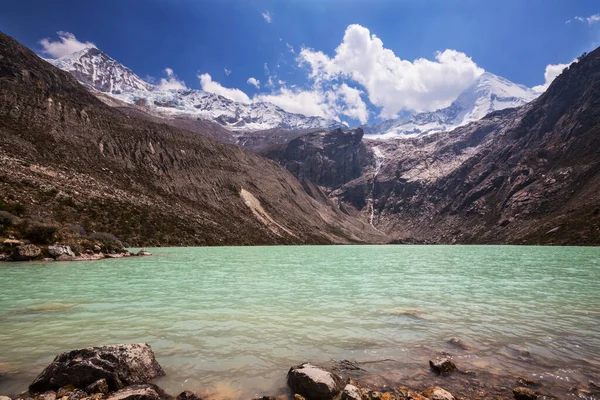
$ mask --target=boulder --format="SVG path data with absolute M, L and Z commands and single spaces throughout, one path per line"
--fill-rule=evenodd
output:
M 176 400 L 202 400 L 201 397 L 198 396 L 192 392 L 186 390 L 178 395 L 176 398 Z
M 51 257 L 56 259 L 57 258 L 63 255 L 65 255 L 71 257 L 75 257 L 75 253 L 72 250 L 70 246 L 62 245 L 51 245 L 53 246 L 48 246 L 48 252 Z
M 341 377 L 326 370 L 318 366 L 308 363 L 304 363 L 298 366 L 290 368 L 287 377 L 287 381 L 288 385 L 293 392 L 301 395 L 310 400 L 329 400 L 334 398 L 343 389 L 343 383 Z
M 93 394 L 98 393 L 107 394 L 109 391 L 108 384 L 106 380 L 106 379 L 103 378 L 98 380 L 87 386 L 87 387 L 83 390 L 89 394 Z
M 143 343 L 136 344 L 125 344 L 86 348 L 71 351 L 60 354 L 54 360 L 35 380 L 29 387 L 31 393 L 37 393 L 49 390 L 54 390 L 64 386 L 71 385 L 76 388 L 85 388 L 101 379 L 105 379 L 110 391 L 119 390 L 128 385 L 146 383 L 150 380 L 164 375 L 164 371 L 156 360 L 150 345 Z
M 6 396 L 0 396 L 0 400 L 12 400 L 10 397 Z
M 454 396 L 452 394 L 438 386 L 436 386 L 428 389 L 427 389 L 421 393 L 421 395 L 430 400 L 455 400 Z
M 15 261 L 29 261 L 34 259 L 40 256 L 41 252 L 40 248 L 32 244 L 23 245 L 17 246 L 13 253 L 12 252 L 11 258 Z
M 519 377 L 517 380 L 519 383 L 525 386 L 540 386 L 541 384 L 541 383 L 533 379 L 525 377 Z
M 535 400 L 538 398 L 538 394 L 534 391 L 528 388 L 522 387 L 518 387 L 514 389 L 513 390 L 513 395 L 516 400 Z
M 36 395 L 36 399 L 41 400 L 56 400 L 57 396 L 57 393 L 53 391 L 47 391 L 43 393 L 37 396 Z
M 341 400 L 361 400 L 362 398 L 360 391 L 356 386 L 351 384 L 347 384 L 342 391 Z
M 159 387 L 153 384 L 136 384 L 128 386 L 117 391 L 108 396 L 106 400 L 169 400 L 173 398 L 168 395 Z
M 437 358 L 429 361 L 430 368 L 438 374 L 447 375 L 457 370 L 457 368 L 454 363 L 447 358 Z
M 135 254 L 138 256 L 151 256 L 152 254 L 144 249 L 142 249 Z

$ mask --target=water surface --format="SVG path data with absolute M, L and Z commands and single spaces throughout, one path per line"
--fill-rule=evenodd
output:
M 502 385 L 518 376 L 534 377 L 550 385 L 583 385 L 599 377 L 600 361 L 600 248 L 483 246 L 309 246 L 305 247 L 229 247 L 152 249 L 153 257 L 65 263 L 0 263 L 0 369 L 9 374 L 0 381 L 0 394 L 21 391 L 60 352 L 81 347 L 130 342 L 149 342 L 168 375 L 158 383 L 174 394 L 185 388 L 222 397 L 240 397 L 277 393 L 285 388 L 285 375 L 289 367 L 308 360 L 332 365 L 332 360 L 355 360 L 375 375 L 381 375 L 391 383 L 403 382 L 419 386 L 432 379 L 426 360 L 444 351 L 454 356 L 460 368 L 503 377 Z M 451 338 L 458 338 L 470 348 L 465 350 L 446 343 Z

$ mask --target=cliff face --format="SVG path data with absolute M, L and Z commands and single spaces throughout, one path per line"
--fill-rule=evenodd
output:
M 276 146 L 264 152 L 265 156 L 278 162 L 300 180 L 307 180 L 322 186 L 334 188 L 361 176 L 362 171 L 360 159 L 365 155 L 364 147 L 361 142 L 363 135 L 361 128 L 355 130 L 345 131 L 338 129 L 328 132 L 315 132 L 295 138 L 282 145 Z
M 55 68 L 4 34 L 0 34 L 0 199 L 3 204 L 20 204 L 25 213 L 65 223 L 82 225 L 89 231 L 111 231 L 132 245 L 324 243 L 341 243 L 380 240 L 382 236 L 365 224 L 307 195 L 300 183 L 282 167 L 273 162 L 235 146 L 222 144 L 188 130 L 137 118 L 135 114 L 128 115 L 99 101 L 68 74 Z

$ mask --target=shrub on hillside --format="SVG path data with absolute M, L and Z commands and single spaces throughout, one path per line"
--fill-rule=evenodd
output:
M 121 241 L 114 235 L 109 233 L 101 232 L 96 232 L 88 235 L 88 239 L 94 242 L 98 242 L 103 252 L 110 253 L 118 253 L 124 251 L 124 247 Z
M 21 232 L 23 237 L 24 238 L 36 244 L 50 244 L 54 242 L 55 235 L 60 228 L 61 227 L 57 225 L 52 223 L 41 222 L 29 220 L 24 220 L 20 227 Z

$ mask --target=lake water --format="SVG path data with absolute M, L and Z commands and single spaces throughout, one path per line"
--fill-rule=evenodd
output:
M 427 360 L 445 351 L 453 356 L 458 367 L 485 378 L 483 386 L 511 390 L 518 375 L 541 380 L 546 388 L 588 387 L 588 382 L 600 379 L 600 248 L 484 246 L 311 246 L 303 247 L 232 247 L 152 249 L 153 257 L 65 263 L 0 263 L 0 370 L 6 375 L 0 379 L 0 394 L 14 394 L 24 389 L 59 352 L 82 347 L 131 342 L 149 342 L 168 375 L 157 382 L 174 395 L 185 388 L 219 398 L 284 393 L 287 369 L 306 360 L 333 366 L 340 360 L 350 360 L 362 366 L 364 378 L 380 384 L 406 383 L 419 387 L 435 381 L 453 388 L 462 381 L 456 377 L 442 382 L 428 370 Z M 447 343 L 450 338 L 459 338 L 469 349 L 462 349 Z

